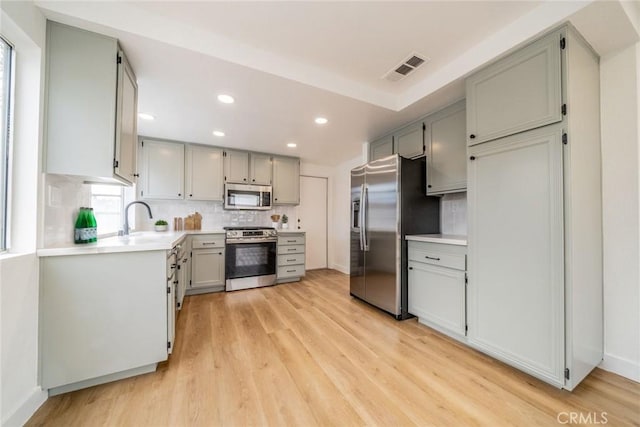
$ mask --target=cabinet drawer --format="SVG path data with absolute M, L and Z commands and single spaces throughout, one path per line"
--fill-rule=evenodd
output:
M 279 266 L 277 269 L 277 278 L 300 277 L 305 275 L 305 269 L 304 265 L 293 265 L 291 266 Z
M 304 245 L 305 241 L 305 236 L 299 235 L 295 236 L 279 236 L 278 239 L 278 245 Z
M 305 252 L 305 246 L 303 245 L 278 245 L 277 253 L 278 255 L 289 254 L 300 254 Z
M 439 244 L 415 242 L 409 242 L 408 249 L 408 259 L 411 261 L 440 266 L 463 271 L 466 269 L 466 248 L 443 244 Z
M 192 249 L 222 248 L 225 246 L 225 239 L 223 235 L 216 235 L 206 236 L 208 235 L 200 236 L 197 235 L 192 237 Z
M 280 266 L 296 265 L 305 263 L 305 257 L 304 253 L 293 253 L 289 255 L 278 255 L 277 265 Z

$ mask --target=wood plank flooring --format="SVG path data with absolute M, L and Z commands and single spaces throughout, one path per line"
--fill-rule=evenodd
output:
M 640 425 L 640 384 L 597 369 L 572 393 L 557 389 L 462 345 L 412 320 L 398 322 L 388 315 L 348 296 L 348 276 L 330 270 L 311 271 L 303 281 L 266 288 L 188 297 L 177 324 L 177 339 L 174 354 L 153 373 L 50 398 L 28 422 L 28 426 L 315 426 L 409 426 L 524 425 L 543 426 L 568 424 L 572 412 L 579 420 L 616 426 Z

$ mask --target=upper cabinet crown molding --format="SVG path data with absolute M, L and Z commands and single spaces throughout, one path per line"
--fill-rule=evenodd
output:
M 89 181 L 128 184 L 135 182 L 137 176 L 136 165 L 137 87 L 135 75 L 119 47 L 117 39 L 47 20 L 45 139 L 46 152 L 43 172 L 76 176 Z

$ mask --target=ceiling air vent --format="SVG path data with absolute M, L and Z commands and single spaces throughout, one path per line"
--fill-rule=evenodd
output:
M 412 53 L 399 64 L 397 65 L 391 70 L 384 75 L 383 78 L 389 81 L 398 81 L 404 78 L 416 69 L 416 68 L 429 61 L 429 58 L 419 54 Z

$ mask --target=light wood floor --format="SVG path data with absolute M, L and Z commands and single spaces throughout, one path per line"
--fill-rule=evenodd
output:
M 50 398 L 29 421 L 28 425 L 91 426 L 216 426 L 262 426 L 367 425 L 371 426 L 558 425 L 558 413 L 561 421 L 568 421 L 568 413 L 575 412 L 602 423 L 605 417 L 610 426 L 640 425 L 640 384 L 597 369 L 572 393 L 559 390 L 455 342 L 417 323 L 415 319 L 400 322 L 348 295 L 348 276 L 332 271 L 310 271 L 303 282 L 251 290 L 189 297 L 178 320 L 176 350 L 169 360 L 154 373 Z

